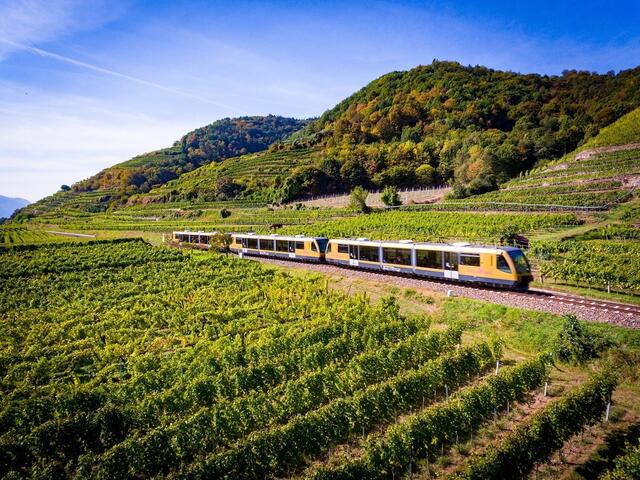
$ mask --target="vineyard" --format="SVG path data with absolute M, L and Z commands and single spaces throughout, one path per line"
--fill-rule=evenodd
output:
M 548 205 L 574 207 L 602 207 L 629 201 L 633 196 L 640 170 L 640 149 L 609 152 L 605 152 L 580 160 L 573 158 L 573 154 L 521 177 L 512 180 L 503 185 L 500 190 L 454 202 L 461 205 L 475 205 L 480 209 L 493 202 L 509 204 L 515 209 L 518 204 L 534 206 Z
M 588 425 L 599 426 L 616 383 L 610 375 L 596 374 L 580 388 L 563 378 L 562 370 L 586 379 L 598 363 L 585 369 L 564 364 L 559 371 L 548 351 L 563 322 L 555 316 L 531 318 L 529 314 L 469 307 L 463 300 L 449 299 L 438 315 L 404 314 L 398 298 L 386 296 L 373 304 L 367 296 L 342 294 L 321 276 L 291 276 L 257 263 L 211 253 L 187 252 L 151 246 L 137 239 L 4 248 L 0 264 L 0 476 L 8 478 L 316 478 L 398 478 L 411 472 L 430 474 L 456 445 L 470 444 L 471 456 L 458 466 L 460 478 L 480 478 L 472 472 L 496 470 L 516 461 L 524 475 Z M 538 398 L 548 398 L 552 401 L 489 452 L 475 451 L 484 429 Z M 635 418 L 636 397 L 627 398 L 637 381 L 631 365 L 619 369 L 619 404 L 629 418 Z M 598 332 L 629 355 L 636 355 L 640 336 L 602 324 Z M 571 214 L 528 219 L 530 229 L 576 221 Z M 534 343 L 523 328 L 532 321 L 544 321 L 545 339 Z M 556 436 L 536 450 L 522 452 L 522 439 L 534 446 L 543 431 Z M 568 389 L 546 395 L 548 384 Z
M 640 242 L 636 241 L 617 242 L 615 241 L 591 240 L 586 241 L 542 242 L 535 243 L 530 251 L 530 255 L 537 258 L 542 279 L 546 278 L 576 285 L 585 285 L 605 289 L 635 292 L 640 293 Z

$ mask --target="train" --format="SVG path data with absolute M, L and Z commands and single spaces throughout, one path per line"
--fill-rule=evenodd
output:
M 331 264 L 343 267 L 400 274 L 417 278 L 432 279 L 526 291 L 533 278 L 528 260 L 520 248 L 504 246 L 484 246 L 461 243 L 446 244 L 442 243 L 415 242 L 411 240 L 382 241 L 365 238 L 349 238 L 333 239 L 300 235 L 288 236 L 276 234 L 262 235 L 253 233 L 230 234 L 231 240 L 229 250 L 240 257 L 253 256 Z M 208 245 L 213 232 L 173 232 L 174 242 L 185 242 L 198 245 Z

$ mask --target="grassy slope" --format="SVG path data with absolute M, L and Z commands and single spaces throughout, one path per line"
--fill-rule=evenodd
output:
M 614 145 L 619 145 L 636 142 L 640 141 L 640 107 L 627 114 L 612 124 L 602 129 L 597 136 L 591 139 L 582 146 L 579 150 L 581 151 L 591 148 Z

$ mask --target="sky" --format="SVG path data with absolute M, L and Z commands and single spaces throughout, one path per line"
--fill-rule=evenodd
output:
M 525 73 L 560 74 L 565 68 L 603 72 L 635 67 L 640 64 L 640 2 L 634 1 L 422 1 L 351 2 L 295 1 L 257 1 L 0 0 L 0 195 L 15 196 L 34 201 L 132 156 L 171 145 L 188 131 L 224 117 L 275 114 L 304 118 L 317 116 L 374 79 L 389 71 L 404 70 L 439 59 Z

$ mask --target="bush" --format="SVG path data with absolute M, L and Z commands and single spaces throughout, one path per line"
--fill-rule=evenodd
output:
M 231 211 L 225 208 L 222 208 L 220 211 L 220 217 L 224 219 L 229 217 L 230 215 L 231 217 Z
M 363 188 L 358 186 L 352 190 L 350 198 L 350 208 L 363 213 L 367 213 L 370 211 L 370 207 L 366 204 L 366 200 L 369 192 Z
M 396 187 L 388 186 L 383 190 L 381 197 L 382 202 L 387 206 L 396 206 L 401 205 L 401 201 Z
M 578 321 L 575 315 L 566 315 L 562 329 L 559 333 L 555 343 L 554 352 L 556 357 L 563 361 L 574 363 L 583 363 L 598 356 L 598 353 L 610 344 L 607 340 L 594 334 L 594 332 L 589 331 L 582 322 Z

